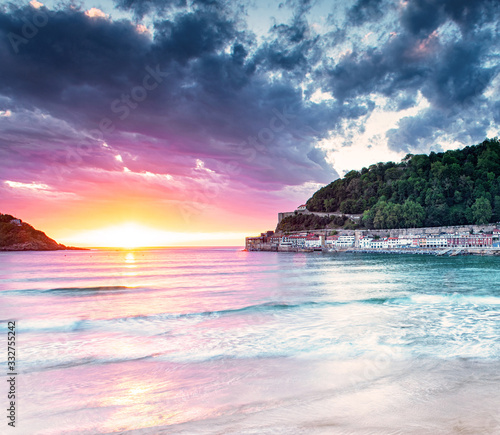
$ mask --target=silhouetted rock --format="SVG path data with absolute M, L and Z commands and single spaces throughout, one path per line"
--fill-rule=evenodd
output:
M 30 225 L 10 215 L 4 214 L 0 214 L 0 251 L 45 251 L 73 249 L 82 249 L 78 248 L 67 247 L 48 237 L 44 232 L 37 230 Z

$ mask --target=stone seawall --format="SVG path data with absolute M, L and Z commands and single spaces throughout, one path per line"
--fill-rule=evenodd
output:
M 490 233 L 495 229 L 500 228 L 500 223 L 494 224 L 478 225 L 446 226 L 438 227 L 403 228 L 399 229 L 361 229 L 355 230 L 333 229 L 304 230 L 300 231 L 290 232 L 290 234 L 297 233 L 329 233 L 333 231 L 336 231 L 338 235 L 352 235 L 367 236 L 367 235 L 383 237 L 398 237 L 404 235 L 438 235 L 442 233 L 449 233 L 447 234 L 466 232 L 472 232 L 476 234 L 481 232 Z
M 470 225 L 454 226 L 432 227 L 415 228 L 393 229 L 382 229 L 378 230 L 374 229 L 366 230 L 358 230 L 364 233 L 374 235 L 396 237 L 403 235 L 417 234 L 428 235 L 437 235 L 441 233 L 449 233 L 472 232 L 477 234 L 482 231 L 486 233 L 490 233 L 497 228 L 497 224 L 488 224 L 486 225 Z

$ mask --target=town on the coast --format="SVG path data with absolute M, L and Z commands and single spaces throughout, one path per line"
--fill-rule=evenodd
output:
M 332 230 L 331 228 L 306 231 L 291 232 L 269 231 L 254 237 L 246 237 L 245 244 L 245 250 L 251 251 L 311 252 L 315 251 L 332 252 L 368 252 L 391 253 L 413 253 L 456 256 L 469 254 L 490 255 L 500 255 L 500 224 L 487 224 L 485 225 L 469 225 L 445 227 L 412 228 L 398 229 L 374 229 L 348 230 L 342 229 Z M 301 212 L 308 212 L 303 205 L 296 209 Z M 283 213 L 279 213 L 279 219 L 283 218 Z
M 275 230 L 246 238 L 246 249 L 264 251 L 327 251 L 409 253 L 423 253 L 439 255 L 463 255 L 467 254 L 500 255 L 500 140 L 495 137 L 476 145 L 444 152 L 414 155 L 409 153 L 399 162 L 380 162 L 358 170 L 350 170 L 341 177 L 320 188 L 303 204 L 290 211 L 278 213 L 278 223 Z

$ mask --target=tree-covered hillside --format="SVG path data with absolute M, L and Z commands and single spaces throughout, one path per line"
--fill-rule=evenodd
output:
M 314 230 L 328 228 L 334 228 L 355 229 L 356 227 L 355 223 L 347 218 L 348 217 L 342 215 L 338 216 L 320 216 L 313 214 L 305 214 L 299 213 L 296 215 L 288 216 L 282 219 L 278 224 L 276 228 L 276 232 L 289 232 L 307 230 Z
M 321 212 L 339 212 L 349 214 L 363 214 L 362 225 L 367 228 L 395 228 L 473 224 L 483 224 L 500 220 L 500 141 L 496 138 L 475 146 L 469 146 L 463 149 L 425 155 L 408 155 L 399 163 L 388 162 L 375 164 L 360 171 L 351 171 L 343 177 L 318 190 L 307 202 L 307 210 Z

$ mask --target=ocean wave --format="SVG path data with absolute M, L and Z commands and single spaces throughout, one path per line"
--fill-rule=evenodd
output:
M 251 305 L 238 308 L 230 308 L 222 310 L 216 310 L 185 313 L 167 313 L 150 316 L 139 316 L 124 318 L 125 320 L 130 319 L 139 319 L 144 320 L 154 318 L 165 320 L 175 319 L 205 317 L 217 317 L 238 314 L 249 314 L 270 313 L 293 310 L 311 307 L 320 307 L 346 305 L 350 302 L 338 301 L 326 301 L 320 302 L 310 301 L 306 301 L 294 304 L 282 302 L 268 302 L 260 304 Z M 365 302 L 363 301 L 351 301 L 354 302 Z
M 80 295 L 83 293 L 94 293 L 111 292 L 127 290 L 137 290 L 137 287 L 119 286 L 96 286 L 92 287 L 75 287 L 55 288 L 51 289 L 41 290 L 41 292 L 46 293 L 59 293 L 71 295 L 76 294 Z
M 455 293 L 451 294 L 419 294 L 410 296 L 411 301 L 416 304 L 457 304 L 490 305 L 500 305 L 500 297 L 491 295 L 464 294 L 462 293 Z
M 70 296 L 75 295 L 81 296 L 82 295 L 88 294 L 92 295 L 97 293 L 112 292 L 118 292 L 130 290 L 140 290 L 140 287 L 124 286 L 113 285 L 115 286 L 100 286 L 78 287 L 61 287 L 45 289 L 36 288 L 20 289 L 14 289 L 10 290 L 6 289 L 1 290 L 0 294 L 8 293 L 9 294 L 31 295 L 46 294 L 51 294 L 66 295 Z
M 80 331 L 87 328 L 84 326 L 92 321 L 90 320 L 81 319 L 69 321 L 63 319 L 59 321 L 57 320 L 50 320 L 42 319 L 38 320 L 32 319 L 27 319 L 20 322 L 18 328 L 17 328 L 20 333 L 47 333 L 58 332 L 63 333 Z
M 271 302 L 230 309 L 183 313 L 164 313 L 149 315 L 143 315 L 123 317 L 117 317 L 109 319 L 82 319 L 73 321 L 41 320 L 34 320 L 26 321 L 21 324 L 20 330 L 24 333 L 57 332 L 72 332 L 92 328 L 101 328 L 107 325 L 120 325 L 137 322 L 144 323 L 149 322 L 154 325 L 159 321 L 167 321 L 181 319 L 193 319 L 216 318 L 224 316 L 243 314 L 274 313 L 282 311 L 311 307 L 332 306 L 343 305 L 347 302 L 318 302 L 309 301 L 301 303 L 292 304 L 277 302 Z
M 80 319 L 72 321 L 42 320 L 34 320 L 26 321 L 21 324 L 21 332 L 71 332 L 90 329 L 111 327 L 115 326 L 126 327 L 130 324 L 138 323 L 142 326 L 149 324 L 154 327 L 159 322 L 163 322 L 187 319 L 197 320 L 214 319 L 227 316 L 244 315 L 278 315 L 282 313 L 301 310 L 326 308 L 358 304 L 375 305 L 396 305 L 400 306 L 425 305 L 452 305 L 465 304 L 494 307 L 500 305 L 500 297 L 489 295 L 467 295 L 456 293 L 454 294 L 422 294 L 405 296 L 385 297 L 377 297 L 361 299 L 332 301 L 305 301 L 296 303 L 280 302 L 268 302 L 235 308 L 177 313 L 163 313 L 122 317 L 116 317 L 108 319 Z M 109 286 L 80 289 L 54 289 L 50 291 L 74 291 L 78 293 L 82 291 L 119 291 L 131 288 L 120 286 Z
M 61 361 L 52 361 L 47 363 L 43 363 L 39 361 L 29 364 L 23 370 L 19 371 L 24 374 L 38 372 L 76 367 L 87 365 L 100 366 L 119 363 L 127 363 L 150 359 L 161 355 L 160 352 L 139 356 L 108 358 L 100 358 L 88 356 L 75 358 L 71 360 Z

